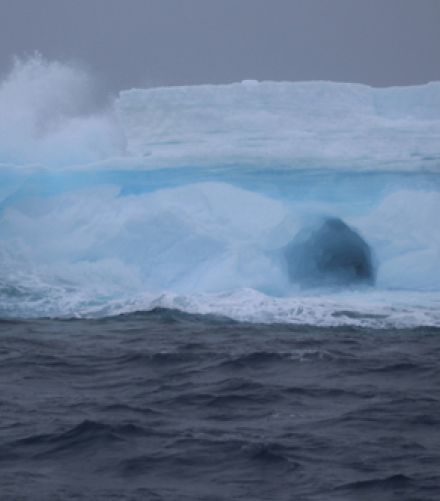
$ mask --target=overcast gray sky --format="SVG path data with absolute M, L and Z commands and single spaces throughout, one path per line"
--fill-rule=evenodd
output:
M 4 72 L 10 64 L 12 55 L 25 55 L 39 50 L 45 57 L 80 61 L 93 68 L 111 90 L 140 86 L 231 82 L 246 79 L 273 80 L 328 80 L 362 82 L 378 86 L 412 84 L 440 79 L 440 0 L 0 0 L 0 71 Z

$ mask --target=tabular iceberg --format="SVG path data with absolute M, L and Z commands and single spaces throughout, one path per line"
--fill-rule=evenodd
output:
M 97 111 L 90 96 L 91 80 L 81 69 L 36 58 L 18 63 L 0 85 L 0 315 L 37 316 L 104 315 L 159 306 L 178 308 L 193 312 L 222 314 L 248 321 L 311 323 L 321 325 L 354 324 L 376 326 L 440 325 L 440 175 L 440 82 L 415 87 L 378 89 L 360 85 L 325 82 L 281 83 L 248 81 L 230 85 L 124 90 L 104 109 Z M 324 280 L 312 289 L 302 287 L 295 250 L 286 264 L 285 248 L 305 229 L 324 221 L 341 221 L 365 242 L 345 235 L 364 280 Z

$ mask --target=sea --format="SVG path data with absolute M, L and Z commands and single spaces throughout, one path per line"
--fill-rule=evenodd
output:
M 249 80 L 235 84 L 129 89 L 103 100 L 96 97 L 94 78 L 79 66 L 35 56 L 17 61 L 0 82 L 0 493 L 1 501 L 108 500 L 428 501 L 440 499 L 440 186 L 440 82 L 410 87 L 374 88 L 358 84 L 323 82 L 260 82 Z

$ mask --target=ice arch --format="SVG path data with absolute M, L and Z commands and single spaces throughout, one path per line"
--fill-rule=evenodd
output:
M 311 227 L 302 229 L 286 247 L 285 252 L 288 273 L 290 281 L 298 284 L 303 287 L 338 286 L 350 286 L 358 284 L 373 285 L 375 278 L 375 271 L 370 247 L 358 233 L 339 218 L 328 218 L 319 224 Z

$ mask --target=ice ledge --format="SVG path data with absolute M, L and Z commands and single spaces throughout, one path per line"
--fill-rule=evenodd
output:
M 326 162 L 364 164 L 380 162 L 384 164 L 408 164 L 440 169 L 440 81 L 413 87 L 374 88 L 363 85 L 326 82 L 267 82 L 245 81 L 237 84 L 190 86 L 131 90 L 122 92 L 115 104 L 116 113 L 126 137 L 128 154 L 138 157 L 148 157 L 147 164 L 200 164 L 221 163 L 227 158 L 232 162 L 266 162 L 274 159 L 282 163 L 295 163 L 304 158 L 321 164 Z

